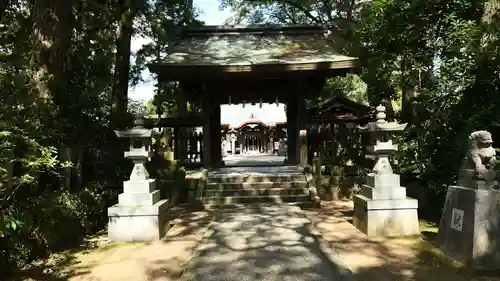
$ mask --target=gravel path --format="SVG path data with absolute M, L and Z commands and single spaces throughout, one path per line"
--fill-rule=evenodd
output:
M 314 281 L 327 280 L 334 281 L 355 280 L 352 273 L 340 264 L 337 257 L 312 228 L 310 222 L 301 212 L 300 208 L 287 205 L 248 205 L 227 209 L 222 209 L 212 223 L 181 278 L 182 281 L 300 281 Z

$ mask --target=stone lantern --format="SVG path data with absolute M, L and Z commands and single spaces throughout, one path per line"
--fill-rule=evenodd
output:
M 375 158 L 375 164 L 371 172 L 366 175 L 365 183 L 362 187 L 361 194 L 354 196 L 354 213 L 353 224 L 359 229 L 370 236 L 394 236 L 419 234 L 419 224 L 417 211 L 418 207 L 418 200 L 407 198 L 405 187 L 400 186 L 400 175 L 394 174 L 389 159 L 389 157 L 398 151 L 398 146 L 393 143 L 393 137 L 395 133 L 403 131 L 407 124 L 400 124 L 397 122 L 390 122 L 386 121 L 385 107 L 380 105 L 376 109 L 376 122 L 371 122 L 365 127 L 358 127 L 363 132 L 370 133 L 372 146 L 367 147 L 367 152 Z
M 144 119 L 140 117 L 135 120 L 135 126 L 129 130 L 121 131 L 114 131 L 119 138 L 128 138 L 130 141 L 129 151 L 124 153 L 125 157 L 131 160 L 134 165 L 129 180 L 123 182 L 123 193 L 119 194 L 118 199 L 118 204 L 108 208 L 108 216 L 109 220 L 108 229 L 108 238 L 112 241 L 151 241 L 161 239 L 165 234 L 168 229 L 168 217 L 166 212 L 168 205 L 168 201 L 160 199 L 160 191 L 156 189 L 156 183 L 154 179 L 150 179 L 145 164 L 152 157 L 151 146 L 152 130 L 144 128 Z

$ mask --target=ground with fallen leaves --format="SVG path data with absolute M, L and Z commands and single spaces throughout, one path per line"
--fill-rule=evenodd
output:
M 55 254 L 48 259 L 35 262 L 33 266 L 22 272 L 13 281 L 105 281 L 120 281 L 124 280 L 145 281 L 171 281 L 179 278 L 185 265 L 189 260 L 191 255 L 206 231 L 213 216 L 213 211 L 192 211 L 188 209 L 178 208 L 172 212 L 173 217 L 172 226 L 165 238 L 160 241 L 149 243 L 108 243 L 105 231 L 87 239 L 83 245 L 78 249 L 68 251 Z
M 435 244 L 438 229 L 438 225 L 421 219 L 420 228 L 422 236 L 389 239 L 368 237 L 354 227 L 352 223 L 353 201 L 336 201 L 334 202 L 322 202 L 321 209 L 309 209 L 304 211 L 314 225 L 348 268 L 358 276 L 359 280 L 380 281 L 393 281 L 414 280 L 429 281 L 433 280 L 440 281 L 448 280 L 459 281 L 471 280 L 478 281 L 500 281 L 500 272 L 476 272 L 466 269 L 462 264 L 451 259 L 438 249 Z

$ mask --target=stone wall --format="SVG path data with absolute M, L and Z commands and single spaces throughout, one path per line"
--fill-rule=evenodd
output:
M 354 166 L 348 166 L 326 165 L 324 168 L 322 175 L 322 186 L 318 190 L 320 196 L 323 200 L 327 201 L 343 199 L 352 199 L 353 195 L 357 193 L 362 180 L 363 172 L 358 168 Z

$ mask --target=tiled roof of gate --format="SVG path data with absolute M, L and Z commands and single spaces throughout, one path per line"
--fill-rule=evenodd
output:
M 245 28 L 219 29 L 212 27 L 206 27 L 207 29 L 200 28 L 197 33 L 185 34 L 178 43 L 171 48 L 167 57 L 160 64 L 189 65 L 210 65 L 233 66 L 242 66 L 264 64 L 337 63 L 337 67 L 331 68 L 351 68 L 358 59 L 343 55 L 336 51 L 333 45 L 333 41 L 324 36 L 323 32 L 316 30 L 297 31 L 297 29 L 289 28 L 274 29 L 270 33 L 266 28 L 254 29 Z

